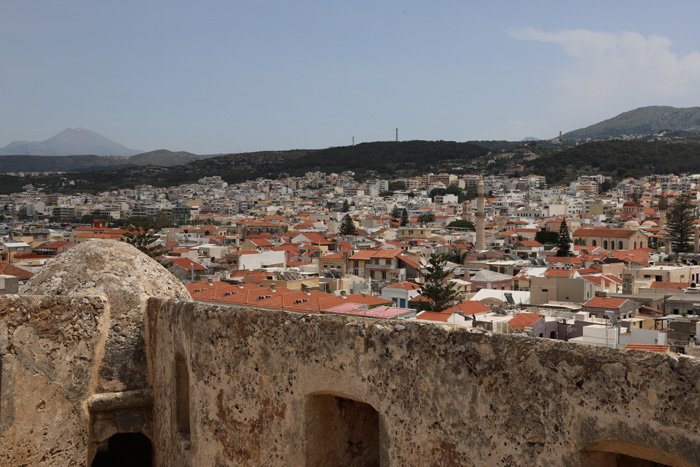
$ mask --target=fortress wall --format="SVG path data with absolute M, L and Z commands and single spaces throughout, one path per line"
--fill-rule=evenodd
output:
M 108 305 L 102 297 L 33 296 L 0 296 L 0 466 L 59 466 L 86 465 L 88 460 L 89 418 L 86 402 L 92 392 L 97 378 L 99 354 L 104 341 L 100 327 L 104 326 Z
M 289 313 L 249 308 L 231 308 L 150 298 L 147 315 L 148 344 L 153 378 L 156 465 L 317 465 L 341 455 L 346 465 L 568 465 L 605 465 L 616 460 L 608 451 L 652 459 L 671 465 L 700 465 L 700 398 L 695 396 L 700 378 L 700 361 L 639 351 L 622 351 L 512 335 L 495 334 L 430 324 Z M 177 370 L 176 354 L 186 366 L 187 391 L 182 388 L 183 369 Z M 596 452 L 583 452 L 588 445 Z

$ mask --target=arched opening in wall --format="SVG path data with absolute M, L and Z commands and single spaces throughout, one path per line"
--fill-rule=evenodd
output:
M 185 441 L 189 441 L 190 437 L 190 415 L 189 374 L 187 364 L 183 356 L 179 352 L 175 358 L 175 388 L 176 396 L 175 415 L 176 431 L 179 437 Z
M 594 442 L 582 450 L 582 467 L 691 467 L 691 463 L 680 457 L 670 452 L 652 447 L 623 441 L 608 440 Z
M 618 249 L 622 250 L 623 248 L 624 250 L 624 246 L 622 241 L 619 241 L 618 244 Z
M 596 240 L 592 240 L 592 246 L 596 247 L 597 246 L 597 242 Z
M 307 396 L 305 411 L 306 441 L 306 465 L 310 467 L 333 465 L 347 467 L 380 467 L 380 443 L 379 414 L 370 404 L 332 394 L 318 394 Z
M 603 242 L 603 248 L 607 250 L 608 248 L 608 241 L 606 240 L 604 241 Z
M 153 465 L 153 454 L 151 442 L 146 436 L 140 433 L 117 433 L 102 443 L 98 447 L 97 452 L 91 465 L 93 467 L 115 467 L 119 466 L 142 467 L 149 467 Z

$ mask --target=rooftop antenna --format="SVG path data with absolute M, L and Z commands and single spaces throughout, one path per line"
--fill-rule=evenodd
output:
M 352 144 L 354 147 L 355 143 L 355 138 L 353 135 L 352 140 Z
M 398 128 L 396 128 L 396 142 L 400 141 L 398 139 Z

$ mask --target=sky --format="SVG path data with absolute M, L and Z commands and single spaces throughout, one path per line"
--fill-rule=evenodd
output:
M 7 0 L 0 5 L 0 148 L 13 141 L 42 141 L 67 128 L 87 128 L 131 148 L 148 151 L 162 148 L 203 154 L 343 146 L 361 142 L 394 140 L 397 127 L 400 140 L 520 140 L 527 137 L 550 138 L 647 105 L 700 106 L 700 1 L 613 1 L 442 1 L 257 1 Z

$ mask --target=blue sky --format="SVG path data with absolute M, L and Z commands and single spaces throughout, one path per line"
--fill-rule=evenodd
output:
M 42 141 L 71 126 L 88 128 L 129 147 L 148 151 L 161 148 L 209 153 L 325 147 L 380 140 L 393 140 L 398 126 L 400 139 L 450 140 L 521 139 L 529 136 L 549 138 L 645 105 L 700 106 L 700 2 L 598 1 L 579 2 L 463 1 L 224 1 L 6 0 L 0 9 L 0 147 L 15 140 Z

